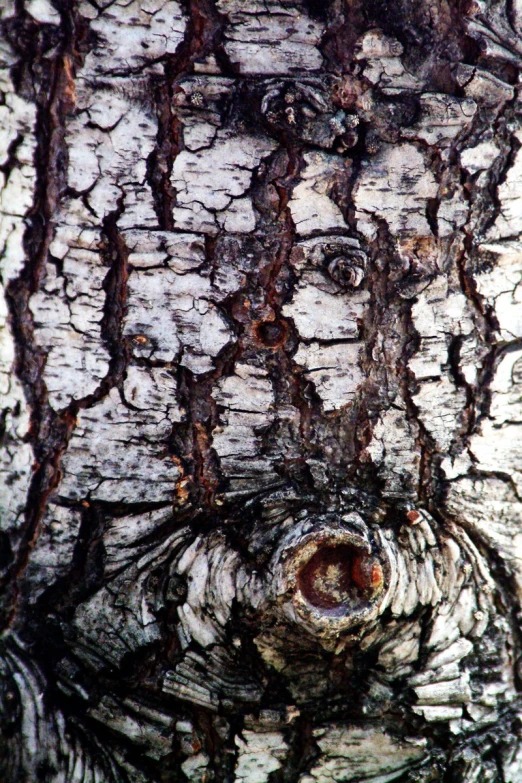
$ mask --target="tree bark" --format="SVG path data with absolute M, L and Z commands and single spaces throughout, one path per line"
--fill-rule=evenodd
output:
M 522 0 L 68 0 L 4 0 L 0 9 L 1 372 L 0 614 L 0 778 L 7 783 L 153 783 L 164 781 L 271 783 L 420 782 L 521 783 L 520 625 L 522 591 L 522 151 L 518 74 L 522 60 Z

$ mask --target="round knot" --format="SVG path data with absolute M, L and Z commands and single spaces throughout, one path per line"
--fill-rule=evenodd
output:
M 276 583 L 277 601 L 285 616 L 306 626 L 308 630 L 321 636 L 335 636 L 342 631 L 368 622 L 377 617 L 384 600 L 389 579 L 390 565 L 388 559 L 361 521 L 361 532 L 329 525 L 311 530 L 300 536 L 294 536 L 279 550 Z
M 350 545 L 341 544 L 325 546 L 319 549 L 301 569 L 297 576 L 297 586 L 305 600 L 312 606 L 337 615 L 344 613 L 347 607 L 352 606 L 361 600 L 370 600 L 382 590 L 383 582 L 383 573 L 382 566 L 376 558 Z

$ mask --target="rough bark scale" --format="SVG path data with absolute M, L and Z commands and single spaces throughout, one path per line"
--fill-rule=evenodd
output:
M 2 412 L 0 568 L 3 599 L 0 668 L 1 781 L 103 782 L 222 781 L 297 783 L 432 781 L 521 783 L 522 766 L 519 660 L 522 587 L 522 406 L 522 147 L 518 78 L 522 57 L 521 0 L 330 0 L 113 0 L 4 0 L 1 6 L 0 104 Z

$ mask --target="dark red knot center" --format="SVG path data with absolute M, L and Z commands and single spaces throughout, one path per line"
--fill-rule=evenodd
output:
M 383 573 L 381 565 L 377 559 L 363 550 L 347 544 L 339 544 L 321 547 L 300 570 L 298 576 L 298 586 L 304 598 L 315 608 L 327 610 L 334 610 L 362 599 L 369 600 L 380 592 L 383 584 Z

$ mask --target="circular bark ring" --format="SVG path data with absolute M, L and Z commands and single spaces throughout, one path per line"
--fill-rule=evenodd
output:
M 286 614 L 312 631 L 321 635 L 336 635 L 342 631 L 370 620 L 379 614 L 389 580 L 389 563 L 383 552 L 377 552 L 368 540 L 349 531 L 331 528 L 308 533 L 285 548 L 281 560 L 283 572 L 279 592 Z

